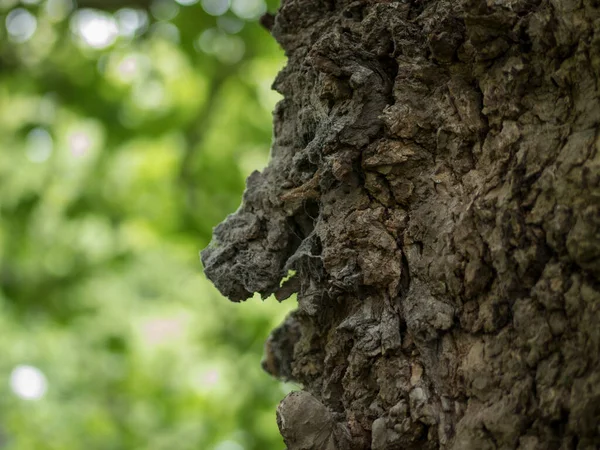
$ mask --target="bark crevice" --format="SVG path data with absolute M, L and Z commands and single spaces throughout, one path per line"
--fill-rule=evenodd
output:
M 277 420 L 289 450 L 314 449 L 590 449 L 600 447 L 600 287 L 600 154 L 598 132 L 600 121 L 600 10 L 590 1 L 509 0 L 499 1 L 346 1 L 284 0 L 271 29 L 290 60 L 273 85 L 284 97 L 274 112 L 274 140 L 270 165 L 251 175 L 241 208 L 215 230 L 213 245 L 201 254 L 207 275 L 227 297 L 238 302 L 257 292 L 282 299 L 297 291 L 299 306 L 269 338 L 263 367 L 273 376 L 299 382 L 305 389 L 282 400 Z M 280 287 L 290 269 L 297 274 Z

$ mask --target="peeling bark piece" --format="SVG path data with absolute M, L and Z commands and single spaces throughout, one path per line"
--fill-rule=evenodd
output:
M 344 425 L 336 423 L 330 410 L 312 395 L 304 391 L 297 391 L 289 394 L 280 404 L 277 410 L 277 421 L 280 431 L 289 450 L 349 450 L 349 433 Z
M 262 198 L 262 192 L 267 192 L 266 182 L 269 178 L 270 170 L 266 169 L 264 173 L 254 172 L 248 179 L 249 190 L 246 192 L 244 201 L 240 209 L 215 228 L 211 244 L 200 253 L 205 273 L 222 293 L 231 300 L 237 302 L 245 300 L 257 292 L 266 297 L 276 291 L 284 275 L 284 267 L 296 240 L 285 216 L 277 207 L 277 203 Z

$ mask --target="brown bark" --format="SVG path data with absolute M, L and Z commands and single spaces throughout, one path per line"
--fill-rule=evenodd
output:
M 216 228 L 212 245 L 202 253 L 207 276 L 233 301 L 242 301 L 255 292 L 280 298 L 297 291 L 299 307 L 269 339 L 264 367 L 275 376 L 300 382 L 306 391 L 285 397 L 278 410 L 278 422 L 288 449 L 600 449 L 600 113 L 600 3 L 591 0 L 401 1 L 379 0 L 284 0 L 271 29 L 290 59 L 273 86 L 284 95 L 274 114 L 275 129 L 271 163 L 263 172 L 251 174 L 241 209 Z M 279 287 L 290 269 L 297 274 Z

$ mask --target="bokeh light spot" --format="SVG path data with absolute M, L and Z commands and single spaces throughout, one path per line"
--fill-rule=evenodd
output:
M 234 64 L 240 61 L 244 55 L 245 51 L 245 45 L 243 40 L 236 36 L 231 36 L 221 32 L 214 27 L 203 32 L 195 42 L 196 49 L 215 56 L 216 58 L 225 63 Z
M 215 38 L 218 33 L 218 30 L 214 28 L 211 28 L 206 30 L 198 36 L 194 43 L 196 50 L 211 54 L 213 51 L 213 43 Z
M 53 141 L 51 135 L 44 128 L 34 128 L 27 134 L 26 149 L 26 156 L 31 162 L 38 163 L 45 162 L 51 155 L 53 148 Z
M 131 83 L 143 73 L 144 73 L 150 64 L 149 58 L 145 54 L 132 53 L 122 57 L 117 66 L 116 72 L 119 79 L 125 83 Z
M 224 14 L 228 11 L 230 4 L 230 0 L 202 0 L 202 6 L 206 13 L 215 16 L 220 16 Z
M 74 4 L 73 0 L 47 0 L 45 7 L 48 18 L 52 21 L 58 22 L 65 19 L 73 9 L 75 5 Z
M 5 23 L 10 39 L 16 42 L 25 42 L 31 38 L 37 29 L 37 20 L 34 15 L 25 9 L 21 8 L 16 8 L 7 15 Z
M 43 397 L 47 390 L 47 380 L 42 371 L 35 367 L 27 365 L 19 365 L 14 368 L 10 376 L 10 386 L 13 392 L 18 396 L 24 399 L 31 400 L 37 400 Z
M 117 39 L 119 32 L 116 21 L 112 15 L 103 12 L 86 9 L 78 11 L 73 17 L 72 22 L 73 29 L 87 45 L 93 48 L 102 49 L 112 45 Z
M 174 19 L 178 15 L 179 11 L 179 5 L 172 0 L 155 0 L 152 4 L 150 9 L 152 14 L 157 20 L 164 21 L 168 21 Z
M 157 23 L 152 26 L 151 31 L 152 35 L 159 38 L 164 40 L 170 42 L 177 44 L 180 40 L 180 34 L 178 28 L 174 25 L 170 23 Z
M 267 6 L 264 0 L 232 0 L 231 8 L 234 13 L 239 17 L 246 20 L 255 20 L 264 14 L 267 10 Z
M 183 334 L 186 323 L 186 317 L 177 317 L 175 318 L 160 318 L 147 321 L 143 326 L 143 333 L 145 341 L 149 344 L 155 345 L 175 340 L 181 337 Z
M 233 17 L 222 16 L 217 18 L 217 24 L 220 29 L 230 34 L 235 34 L 239 32 L 243 29 L 244 25 L 244 21 L 238 19 Z
M 204 377 L 204 381 L 207 386 L 211 386 L 215 384 L 219 381 L 220 376 L 219 372 L 215 369 L 214 369 L 207 371 Z
M 217 58 L 223 62 L 231 64 L 235 64 L 241 60 L 245 52 L 245 45 L 243 40 L 236 36 L 229 36 L 221 34 L 215 43 L 215 50 Z
M 86 133 L 82 131 L 77 131 L 70 134 L 68 138 L 69 146 L 72 155 L 75 156 L 80 157 L 84 155 L 88 152 L 92 145 L 92 140 L 90 136 Z
M 128 37 L 132 37 L 146 29 L 148 25 L 148 16 L 146 11 L 128 8 L 122 8 L 115 13 L 115 17 L 117 21 L 119 33 L 121 36 Z
M 121 75 L 122 79 L 129 79 L 137 73 L 138 69 L 138 64 L 137 59 L 133 56 L 129 56 L 124 58 L 119 65 L 118 70 L 119 74 Z

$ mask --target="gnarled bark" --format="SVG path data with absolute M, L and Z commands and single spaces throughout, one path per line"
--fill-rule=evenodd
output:
M 286 397 L 278 409 L 278 422 L 288 449 L 594 449 L 600 446 L 600 105 L 600 4 L 591 0 L 402 1 L 384 0 L 284 0 L 271 29 L 290 60 L 273 85 L 284 97 L 274 113 L 275 129 L 271 163 L 263 172 L 251 174 L 241 208 L 215 229 L 213 244 L 202 254 L 207 276 L 233 301 L 242 301 L 255 292 L 282 297 L 298 292 L 298 308 L 269 339 L 264 367 L 273 375 L 303 384 L 305 392 Z M 291 269 L 296 275 L 279 286 Z

